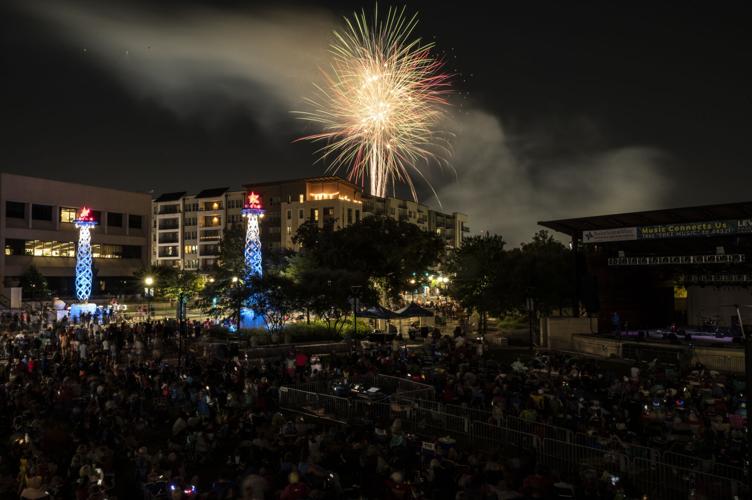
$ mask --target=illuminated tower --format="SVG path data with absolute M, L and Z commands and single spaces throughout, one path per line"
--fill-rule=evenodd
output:
M 253 276 L 262 276 L 262 253 L 259 228 L 259 218 L 264 217 L 264 211 L 261 206 L 260 198 L 258 194 L 251 192 L 247 196 L 242 212 L 243 216 L 247 219 L 246 234 L 244 250 L 245 270 L 245 278 L 248 279 Z
M 97 224 L 89 208 L 83 207 L 80 211 L 78 216 L 75 220 L 75 226 L 79 231 L 79 236 L 76 254 L 75 283 L 76 297 L 80 303 L 88 303 L 92 289 L 93 273 L 92 268 L 91 231 Z
M 244 279 L 247 283 L 253 276 L 262 276 L 262 251 L 260 239 L 259 220 L 264 214 L 259 195 L 253 192 L 247 194 L 246 201 L 241 212 L 247 220 L 244 252 L 245 274 Z M 241 309 L 239 321 L 242 328 L 262 328 L 266 325 L 262 315 L 256 315 L 251 307 L 245 307 Z M 249 306 L 253 304 L 246 304 Z

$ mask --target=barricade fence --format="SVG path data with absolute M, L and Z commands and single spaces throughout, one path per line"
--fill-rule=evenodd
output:
M 600 443 L 594 437 L 545 424 L 531 422 L 512 416 L 498 417 L 487 411 L 397 395 L 387 400 L 375 401 L 362 398 L 347 398 L 290 387 L 281 387 L 279 393 L 280 408 L 344 422 L 365 419 L 387 426 L 399 417 L 403 431 L 429 439 L 449 436 L 462 445 L 490 451 L 520 452 L 536 456 L 539 461 L 561 473 L 575 476 L 589 470 L 601 476 L 605 473 L 618 477 L 629 478 L 638 489 L 653 498 L 684 499 L 692 492 L 711 494 L 711 498 L 732 498 L 740 492 L 746 477 L 743 469 L 673 452 L 662 453 L 652 448 L 630 444 Z M 304 387 L 311 389 L 324 386 L 313 383 Z

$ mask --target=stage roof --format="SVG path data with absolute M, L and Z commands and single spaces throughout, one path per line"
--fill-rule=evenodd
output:
M 648 226 L 664 224 L 687 223 L 734 219 L 743 219 L 752 217 L 752 202 L 740 202 L 734 203 L 636 212 L 565 219 L 537 222 L 542 226 L 571 236 L 576 235 L 581 236 L 583 231 L 609 229 L 638 226 Z

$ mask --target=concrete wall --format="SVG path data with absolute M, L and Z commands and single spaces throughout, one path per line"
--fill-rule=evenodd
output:
M 744 350 L 740 348 L 729 348 L 695 347 L 693 351 L 692 363 L 700 362 L 708 369 L 724 372 L 739 373 L 744 373 Z M 572 346 L 571 350 L 592 356 L 605 358 L 614 357 L 622 357 L 622 341 L 588 335 L 573 335 L 572 340 Z M 674 345 L 643 342 L 639 345 L 649 350 L 651 346 L 666 351 L 685 351 L 688 347 Z
M 586 334 L 597 333 L 598 329 L 598 318 L 563 317 L 550 317 L 541 319 L 541 344 L 551 349 L 569 350 L 573 348 L 572 337 L 576 334 Z

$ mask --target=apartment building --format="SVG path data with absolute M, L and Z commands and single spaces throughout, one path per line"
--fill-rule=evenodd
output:
M 0 173 L 0 246 L 4 251 L 0 255 L 0 281 L 6 287 L 18 286 L 20 277 L 32 264 L 46 277 L 51 289 L 62 296 L 73 295 L 74 286 L 75 253 L 78 234 L 74 224 L 77 212 L 84 205 L 90 208 L 98 224 L 92 232 L 92 249 L 95 270 L 94 293 L 123 293 L 136 286 L 134 274 L 148 264 L 150 255 L 151 197 L 148 193 L 139 193 L 5 173 Z
M 246 193 L 253 192 L 259 195 L 266 213 L 260 224 L 262 246 L 266 252 L 294 249 L 293 237 L 302 224 L 313 221 L 323 227 L 325 223 L 332 222 L 336 230 L 349 226 L 370 215 L 379 215 L 410 222 L 427 231 L 432 231 L 442 236 L 448 248 L 459 247 L 465 234 L 469 231 L 467 216 L 461 213 L 443 213 L 413 201 L 374 197 L 364 193 L 361 187 L 335 175 L 309 178 L 246 184 L 243 190 L 232 191 L 228 188 L 208 189 L 192 196 L 183 192 L 165 193 L 153 201 L 154 233 L 152 262 L 157 265 L 170 265 L 193 270 L 208 270 L 216 264 L 220 242 L 224 229 L 243 223 L 241 212 Z
M 214 188 L 204 190 L 194 195 L 189 195 L 185 192 L 175 192 L 162 194 L 153 201 L 153 242 L 152 263 L 156 265 L 167 265 L 192 270 L 208 270 L 215 266 L 219 253 L 219 244 L 225 229 L 233 225 L 242 223 L 241 211 L 244 201 L 245 191 L 232 191 L 228 188 Z

